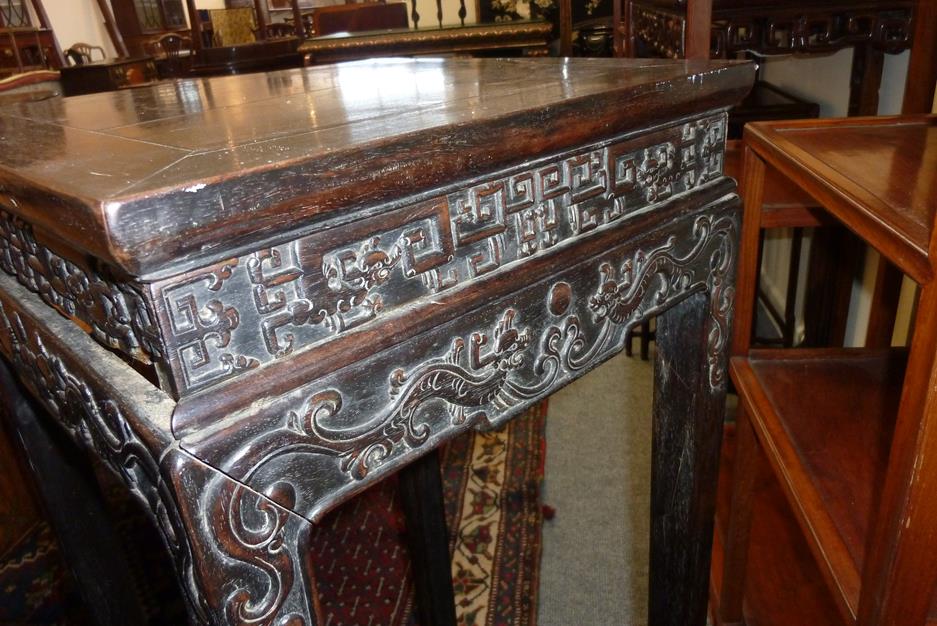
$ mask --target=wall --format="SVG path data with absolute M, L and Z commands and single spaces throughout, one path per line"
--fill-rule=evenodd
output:
M 104 21 L 97 4 L 96 0 L 43 0 L 43 4 L 49 17 L 54 32 L 62 49 L 66 49 L 75 43 L 80 42 L 103 47 L 109 57 L 115 56 L 116 52 L 104 26 Z M 39 23 L 34 18 L 34 24 Z
M 103 25 L 104 21 L 97 4 L 96 0 L 42 0 L 63 51 L 77 41 L 103 47 L 109 56 L 115 56 L 115 49 Z M 417 10 L 420 15 L 420 25 L 426 27 L 436 25 L 436 0 L 417 0 Z M 443 20 L 444 25 L 459 25 L 458 13 L 460 6 L 459 0 L 442 0 Z M 225 9 L 225 0 L 196 0 L 196 4 L 199 9 Z M 466 24 L 474 23 L 476 14 L 476 0 L 465 0 L 467 14 Z M 278 13 L 272 18 L 277 21 L 287 16 L 286 12 Z M 522 9 L 528 5 L 521 2 L 518 9 Z M 411 2 L 407 0 L 409 17 Z M 337 0 L 333 3 L 342 3 Z

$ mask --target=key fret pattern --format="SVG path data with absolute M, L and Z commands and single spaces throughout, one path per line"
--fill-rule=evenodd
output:
M 249 369 L 323 342 L 388 313 L 429 300 L 435 294 L 507 269 L 574 239 L 722 176 L 726 123 L 724 115 L 717 115 L 561 158 L 546 159 L 525 170 L 516 170 L 421 203 L 408 204 L 380 216 L 256 251 L 226 262 L 227 276 L 218 282 L 188 275 L 154 284 L 155 298 L 174 322 L 164 326 L 168 360 L 180 395 L 220 382 Z

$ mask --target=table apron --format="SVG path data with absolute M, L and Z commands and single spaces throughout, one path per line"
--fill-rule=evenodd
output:
M 513 292 L 462 311 L 456 318 L 327 374 L 255 402 L 221 421 L 217 427 L 193 432 L 182 439 L 181 446 L 192 455 L 314 522 L 341 502 L 442 443 L 470 429 L 496 427 L 621 351 L 627 331 L 636 325 L 699 292 L 708 296 L 707 363 L 709 386 L 715 391 L 725 388 L 724 350 L 729 331 L 738 230 L 738 196 L 730 192 L 702 206 L 693 193 L 675 202 L 654 227 L 587 256 L 577 248 L 557 257 L 555 273 L 529 284 L 518 274 Z M 392 323 L 379 332 L 394 333 Z

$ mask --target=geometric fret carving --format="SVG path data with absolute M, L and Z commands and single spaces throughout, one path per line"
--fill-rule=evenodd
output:
M 155 283 L 153 293 L 162 313 L 173 321 L 163 325 L 168 360 L 180 395 L 230 378 L 243 371 L 332 339 L 337 335 L 419 301 L 547 252 L 552 248 L 718 178 L 722 173 L 726 124 L 724 115 L 717 115 L 560 158 L 546 159 L 434 198 L 411 204 L 353 224 L 261 249 L 205 270 Z

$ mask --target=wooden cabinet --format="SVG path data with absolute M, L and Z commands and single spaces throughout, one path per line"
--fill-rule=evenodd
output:
M 168 32 L 188 31 L 188 27 L 183 0 L 113 0 L 112 5 L 117 25 L 132 55 L 145 54 L 144 43 Z
M 32 7 L 40 23 L 38 28 L 32 24 L 27 0 L 0 0 L 0 77 L 23 72 L 48 68 L 60 68 L 65 64 L 62 54 L 49 23 L 48 17 L 40 0 L 32 0 Z
M 737 296 L 738 323 L 735 332 L 731 375 L 739 394 L 739 444 L 718 611 L 719 624 L 740 623 L 747 581 L 760 576 L 747 557 L 752 529 L 760 521 L 752 514 L 757 474 L 766 470 L 774 474 L 790 506 L 796 524 L 816 562 L 830 601 L 845 624 L 916 626 L 928 623 L 937 571 L 933 556 L 937 545 L 937 467 L 933 466 L 937 452 L 937 389 L 937 327 L 932 323 L 937 310 L 937 238 L 934 227 L 937 192 L 937 116 L 758 123 L 746 127 L 746 148 L 742 191 L 745 201 Z M 770 171 L 780 172 L 920 286 L 911 350 L 859 348 L 749 350 L 765 177 Z M 748 623 L 778 623 L 775 616 L 747 615 Z M 817 616 L 801 616 L 795 621 L 814 624 Z M 776 547 L 782 559 L 785 546 Z

